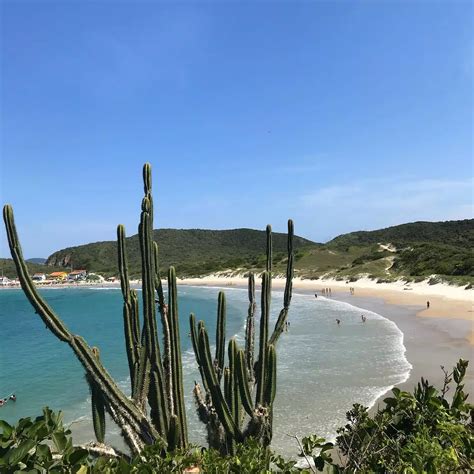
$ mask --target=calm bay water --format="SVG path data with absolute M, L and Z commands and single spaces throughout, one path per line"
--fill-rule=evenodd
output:
M 297 450 L 288 434 L 304 435 L 314 433 L 328 437 L 333 436 L 337 427 L 344 423 L 346 411 L 356 402 L 369 405 L 391 387 L 407 378 L 410 366 L 404 355 L 403 336 L 394 323 L 378 315 L 347 304 L 309 295 L 294 295 L 290 312 L 290 330 L 281 337 L 278 346 L 278 384 L 274 428 L 274 447 L 287 454 L 295 454 Z M 0 295 L 0 398 L 16 393 L 18 402 L 0 407 L 0 418 L 12 422 L 22 417 L 39 415 L 43 406 L 64 410 L 66 422 L 80 421 L 74 425 L 78 438 L 90 434 L 90 399 L 82 368 L 67 344 L 59 342 L 45 327 L 20 290 L 1 290 Z M 120 289 L 88 289 L 67 288 L 42 290 L 43 296 L 74 333 L 82 335 L 88 343 L 100 347 L 102 362 L 122 388 L 129 391 L 128 367 L 123 340 L 122 301 Z M 206 323 L 212 342 L 214 338 L 218 288 L 179 287 L 179 304 L 185 385 L 191 440 L 203 444 L 203 430 L 195 415 L 191 392 L 194 380 L 200 380 L 189 337 L 189 313 L 193 312 Z M 228 308 L 227 337 L 237 336 L 237 341 L 242 344 L 248 303 L 246 290 L 226 288 Z M 282 292 L 273 292 L 273 318 L 277 316 L 282 304 Z M 108 430 L 112 440 L 118 436 L 118 429 Z M 368 317 L 365 324 L 361 322 L 361 313 Z M 342 321 L 339 327 L 335 322 L 336 317 Z

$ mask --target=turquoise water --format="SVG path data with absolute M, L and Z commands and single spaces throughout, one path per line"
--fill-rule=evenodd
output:
M 337 427 L 344 423 L 345 412 L 356 402 L 370 405 L 389 388 L 407 378 L 410 366 L 404 355 L 403 336 L 394 323 L 378 315 L 347 304 L 307 295 L 294 295 L 290 314 L 290 330 L 282 336 L 278 346 L 278 385 L 275 411 L 274 446 L 287 454 L 294 454 L 296 449 L 287 435 L 316 433 L 329 437 L 333 436 Z M 20 290 L 1 290 L 0 295 L 1 344 L 0 349 L 0 398 L 15 392 L 18 400 L 0 408 L 0 418 L 12 422 L 24 416 L 35 416 L 45 404 L 56 410 L 63 409 L 67 423 L 80 421 L 73 426 L 78 437 L 88 437 L 90 432 L 90 400 L 83 370 L 68 345 L 57 340 L 45 327 Z M 123 341 L 122 308 L 121 292 L 117 289 L 65 289 L 43 289 L 41 293 L 73 332 L 82 335 L 89 344 L 100 347 L 102 362 L 125 392 L 129 390 L 128 368 Z M 188 333 L 188 318 L 191 311 L 205 321 L 211 335 L 215 334 L 215 325 L 218 288 L 186 287 L 179 288 L 179 304 L 185 385 L 191 440 L 203 443 L 203 430 L 195 415 L 191 393 L 194 380 L 199 379 Z M 247 291 L 234 288 L 225 288 L 228 306 L 227 337 L 237 336 L 238 343 L 243 343 L 244 326 L 247 309 Z M 282 292 L 273 292 L 274 318 L 279 313 L 282 301 Z M 118 436 L 118 431 L 113 426 L 109 433 L 112 443 Z M 364 324 L 360 322 L 362 312 L 369 320 Z M 339 327 L 334 323 L 337 317 L 343 322 Z

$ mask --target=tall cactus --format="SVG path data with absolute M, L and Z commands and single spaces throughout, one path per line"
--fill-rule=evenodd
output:
M 123 320 L 125 343 L 131 382 L 131 398 L 122 392 L 100 361 L 98 349 L 90 347 L 82 337 L 73 334 L 38 292 L 30 276 L 21 250 L 11 206 L 5 204 L 3 213 L 10 249 L 23 291 L 45 325 L 59 340 L 68 344 L 84 368 L 91 393 L 94 429 L 98 442 L 102 445 L 105 438 L 105 412 L 109 413 L 114 422 L 121 428 L 122 434 L 132 453 L 139 454 L 145 446 L 159 441 L 168 450 L 187 447 L 187 425 L 184 401 L 182 363 L 179 328 L 177 287 L 175 269 L 170 267 L 168 273 L 168 302 L 165 301 L 158 260 L 158 246 L 153 240 L 153 210 L 151 166 L 146 163 L 143 169 L 144 195 L 142 202 L 138 236 L 140 245 L 142 278 L 142 325 L 140 329 L 139 304 L 137 292 L 130 287 L 126 247 L 125 228 L 120 224 L 117 229 L 118 264 L 123 301 Z M 194 390 L 200 419 L 207 424 L 209 445 L 225 452 L 234 452 L 236 444 L 251 436 L 258 438 L 265 446 L 270 443 L 272 431 L 272 409 L 276 386 L 276 358 L 275 345 L 284 328 L 291 300 L 293 269 L 293 223 L 288 221 L 288 257 L 284 303 L 273 332 L 269 337 L 272 257 L 271 227 L 267 226 L 267 266 L 262 278 L 263 283 L 258 360 L 254 362 L 255 316 L 255 282 L 253 274 L 249 274 L 249 301 L 245 349 L 239 349 L 233 338 L 228 343 L 228 367 L 225 366 L 225 331 L 226 305 L 224 292 L 220 292 L 218 302 L 215 359 L 212 359 L 207 331 L 203 322 L 197 323 L 193 314 L 190 318 L 192 343 L 201 375 L 204 392 L 197 383 Z M 163 354 L 160 348 L 156 317 L 157 302 L 163 329 Z M 245 427 L 242 426 L 246 413 L 249 419 Z M 252 402 L 254 385 L 256 394 Z M 220 386 L 223 378 L 224 390 Z
M 157 246 L 153 241 L 153 202 L 151 192 L 151 167 L 146 163 L 143 169 L 144 195 L 142 202 L 139 228 L 142 274 L 143 324 L 140 331 L 138 295 L 130 286 L 124 227 L 119 225 L 117 229 L 118 251 L 118 263 L 123 300 L 123 316 L 125 343 L 131 382 L 131 399 L 122 392 L 99 360 L 98 350 L 90 348 L 81 336 L 73 335 L 59 317 L 39 294 L 28 273 L 19 242 L 11 206 L 5 205 L 3 213 L 11 252 L 22 288 L 36 312 L 55 336 L 69 345 L 84 368 L 91 393 L 94 429 L 99 443 L 103 443 L 105 435 L 105 410 L 120 427 L 125 440 L 133 453 L 140 453 L 145 445 L 152 444 L 159 439 L 165 447 L 168 441 L 170 449 L 187 446 L 187 433 L 182 380 L 181 354 L 178 322 L 176 280 L 173 268 L 169 270 L 168 283 L 170 288 L 168 305 L 165 304 L 158 266 Z M 165 360 L 170 362 L 164 366 L 158 340 L 155 299 L 158 295 L 159 309 L 165 331 Z M 145 414 L 149 410 L 149 417 Z
M 228 353 L 228 366 L 224 367 L 222 349 L 225 343 L 225 331 L 222 326 L 225 309 L 225 299 L 223 293 L 219 292 L 218 303 L 218 317 L 216 335 L 216 357 L 214 364 L 210 357 L 208 335 L 202 320 L 196 325 L 195 315 L 190 315 L 191 337 L 205 392 L 205 397 L 200 386 L 196 383 L 194 393 L 199 417 L 207 426 L 209 444 L 224 453 L 235 453 L 235 442 L 240 442 L 249 437 L 257 438 L 265 447 L 270 444 L 272 437 L 273 405 L 276 391 L 276 356 L 275 345 L 285 325 L 291 300 L 293 269 L 293 224 L 291 219 L 288 223 L 288 252 L 284 304 L 271 335 L 269 329 L 271 298 L 272 264 L 272 241 L 271 226 L 266 227 L 266 269 L 262 274 L 261 310 L 259 332 L 258 359 L 254 363 L 254 350 L 255 326 L 254 315 L 256 307 L 255 298 L 255 283 L 253 274 L 249 275 L 248 285 L 249 303 L 244 349 L 239 349 L 234 339 L 229 340 Z M 243 413 L 247 413 L 248 421 L 246 426 L 242 427 Z M 223 387 L 221 387 L 219 373 L 224 373 Z M 251 398 L 255 390 L 255 400 Z

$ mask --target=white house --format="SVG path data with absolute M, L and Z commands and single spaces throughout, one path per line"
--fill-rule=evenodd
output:
M 35 281 L 45 281 L 46 279 L 46 275 L 43 273 L 36 273 L 32 276 L 32 280 Z

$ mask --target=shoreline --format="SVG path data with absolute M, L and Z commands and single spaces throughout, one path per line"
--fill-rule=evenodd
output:
M 293 290 L 294 294 L 312 295 L 316 292 L 320 297 L 322 288 L 331 288 L 332 297 L 326 298 L 347 303 L 360 309 L 374 312 L 395 323 L 403 335 L 403 344 L 406 350 L 405 356 L 412 367 L 405 381 L 394 385 L 403 390 L 411 391 L 422 376 L 438 387 L 442 386 L 443 375 L 439 365 L 444 365 L 449 371 L 460 357 L 472 361 L 465 380 L 466 393 L 474 393 L 474 378 L 473 319 L 471 291 L 440 284 L 433 286 L 414 284 L 412 290 L 404 290 L 405 285 L 387 284 L 377 284 L 369 280 L 369 284 L 364 281 L 346 283 L 333 280 L 301 280 L 296 277 L 293 281 Z M 178 280 L 178 286 L 216 287 L 224 289 L 238 288 L 247 289 L 247 278 L 210 276 L 202 278 Z M 120 284 L 116 282 L 104 282 L 93 284 L 69 284 L 47 285 L 44 289 L 89 289 L 120 289 Z M 75 421 L 72 428 L 81 439 L 93 439 L 90 422 Z M 370 406 L 370 412 L 375 411 L 387 395 L 391 393 L 391 388 L 379 395 Z M 279 291 L 284 289 L 285 282 L 284 278 L 273 278 L 273 289 Z M 139 286 L 140 281 L 136 280 L 131 282 L 134 287 Z M 430 310 L 426 310 L 427 298 L 431 302 Z M 350 286 L 355 289 L 354 294 L 349 291 Z M 318 304 L 318 299 L 314 298 L 314 304 Z M 257 289 L 261 286 L 257 280 Z M 437 295 L 432 291 L 437 289 Z M 16 289 L 11 287 L 4 289 Z
M 406 357 L 412 368 L 407 380 L 395 385 L 402 390 L 412 391 L 422 376 L 438 387 L 442 386 L 444 378 L 440 365 L 450 371 L 460 358 L 469 360 L 471 364 L 466 374 L 465 383 L 467 393 L 474 393 L 474 329 L 473 292 L 462 287 L 455 287 L 445 284 L 429 285 L 425 283 L 412 283 L 407 285 L 403 282 L 378 284 L 368 279 L 361 279 L 355 282 L 337 281 L 333 279 L 317 280 L 302 280 L 297 278 L 293 279 L 293 293 L 321 295 L 322 288 L 331 288 L 332 296 L 327 298 L 337 301 L 342 301 L 363 309 L 377 313 L 395 323 L 403 334 Z M 212 275 L 209 277 L 178 280 L 179 285 L 247 288 L 247 279 L 240 277 L 226 277 Z M 273 278 L 273 290 L 283 290 L 285 282 L 284 278 Z M 390 390 L 375 400 L 372 410 L 376 408 Z M 426 308 L 426 301 L 430 301 L 430 309 Z M 354 294 L 350 294 L 349 287 L 354 288 Z

